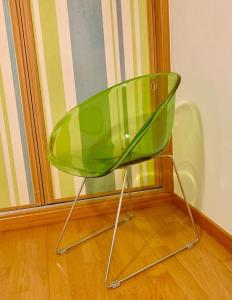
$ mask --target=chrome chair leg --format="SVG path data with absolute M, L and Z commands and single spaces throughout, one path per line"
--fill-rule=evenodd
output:
M 116 226 L 114 225 L 116 224 L 110 225 L 108 226 L 103 228 L 98 231 L 91 234 L 85 237 L 70 245 L 64 247 L 60 247 L 60 245 L 63 239 L 64 234 L 66 230 L 67 226 L 69 222 L 74 209 L 78 201 L 83 187 L 86 181 L 86 178 L 83 178 L 83 180 L 79 189 L 78 194 L 73 203 L 66 220 L 62 230 L 59 237 L 56 249 L 56 253 L 59 254 L 63 254 L 65 253 L 72 248 L 86 241 L 91 238 L 96 236 Z M 131 219 L 133 215 L 132 212 L 132 199 L 131 194 L 129 190 L 130 189 L 129 185 L 129 181 L 127 182 L 128 186 L 128 192 L 130 199 L 130 204 L 131 212 L 129 216 L 126 216 L 128 217 L 124 219 L 119 221 L 118 224 L 121 224 L 126 222 Z
M 125 172 L 121 194 L 119 203 L 118 208 L 115 224 L 112 240 L 109 257 L 108 262 L 106 273 L 105 282 L 107 288 L 116 288 L 120 286 L 122 282 L 126 281 L 133 277 L 150 268 L 169 258 L 182 251 L 186 249 L 189 249 L 193 247 L 193 245 L 199 241 L 199 237 L 189 204 L 187 200 L 186 195 L 184 191 L 183 186 L 181 182 L 180 177 L 175 164 L 174 157 L 171 155 L 167 155 L 163 154 L 165 155 L 157 155 L 156 157 L 162 158 L 167 157 L 171 159 L 173 163 L 174 169 L 176 173 L 178 181 L 179 184 L 186 204 L 189 216 L 191 221 L 195 236 L 195 239 L 183 245 L 183 246 L 163 257 L 126 276 L 120 279 L 118 279 L 110 283 L 108 283 L 108 277 L 111 264 L 112 257 L 112 253 L 114 248 L 115 239 L 118 225 L 119 216 L 120 214 L 123 195 L 125 184 L 125 180 L 127 176 L 127 172 Z
M 183 187 L 176 165 L 173 155 L 167 154 L 156 155 L 157 158 L 163 158 L 165 157 L 170 158 L 173 164 L 174 169 L 177 177 L 178 183 L 180 187 L 183 197 L 184 201 L 186 205 L 187 209 L 191 221 L 192 227 L 195 235 L 195 239 L 196 240 L 192 241 L 192 244 L 194 244 L 199 241 L 199 237 L 194 220 L 189 203 L 187 199 L 186 194 Z M 191 243 L 191 242 L 190 241 L 189 246 Z
M 173 163 L 174 168 L 177 178 L 178 182 L 180 186 L 183 197 L 187 208 L 188 212 L 192 225 L 195 236 L 195 240 L 193 242 L 189 243 L 189 247 L 190 246 L 198 242 L 199 240 L 199 236 L 194 219 L 192 213 L 189 203 L 187 200 L 187 199 L 182 183 L 180 179 L 179 172 L 178 172 L 174 158 L 172 155 L 169 155 Z
M 83 178 L 82 182 L 79 189 L 78 193 L 74 201 L 73 202 L 72 206 L 67 217 L 64 225 L 60 234 L 57 244 L 56 249 L 56 253 L 59 254 L 63 254 L 67 252 L 70 248 L 74 247 L 77 243 L 71 245 L 67 247 L 61 248 L 59 248 L 63 238 L 65 232 L 69 221 L 72 214 L 75 206 L 77 202 L 78 201 L 83 187 L 86 181 L 86 178 Z
M 107 267 L 105 278 L 105 282 L 107 287 L 111 287 L 111 285 L 114 285 L 114 283 L 110 284 L 110 286 L 108 284 L 108 277 L 111 264 L 112 258 L 113 248 L 114 250 L 115 239 L 117 231 L 121 209 L 123 197 L 125 185 L 128 172 L 128 169 L 125 169 L 124 177 L 121 191 L 120 198 L 117 211 L 115 223 L 112 239 L 110 250 Z
M 130 212 L 128 217 L 131 218 L 134 216 L 133 205 L 132 193 L 129 177 L 129 167 L 126 167 L 127 171 L 127 175 L 126 176 L 127 182 L 128 196 L 130 200 Z

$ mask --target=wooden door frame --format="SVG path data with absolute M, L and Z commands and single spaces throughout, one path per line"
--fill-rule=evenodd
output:
M 50 203 L 54 201 L 50 165 L 47 158 L 47 141 L 45 123 L 43 111 L 41 91 L 39 77 L 36 49 L 33 28 L 33 22 L 31 10 L 30 0 L 9 0 L 14 31 L 16 51 L 19 65 L 19 74 L 22 91 L 22 95 L 24 99 L 26 124 L 30 124 L 28 131 L 32 131 L 28 135 L 32 142 L 31 151 L 32 167 L 33 178 L 36 178 L 35 185 L 38 189 L 42 205 Z M 157 72 L 170 71 L 170 56 L 169 33 L 169 23 L 168 0 L 148 0 L 149 37 L 151 42 L 150 49 L 150 59 L 151 63 L 150 68 L 151 72 Z M 156 162 L 156 164 L 162 171 L 160 177 L 162 188 L 158 189 L 159 192 L 173 192 L 173 186 L 172 167 L 171 162 L 165 160 Z M 84 198 L 103 196 L 103 193 L 82 196 Z M 167 152 L 171 153 L 172 147 L 170 142 Z M 60 202 L 67 200 L 72 200 L 72 197 L 65 199 L 61 199 Z M 107 194 L 114 194 L 118 191 L 114 191 Z
M 35 168 L 32 169 L 33 176 L 37 178 L 39 185 L 40 205 L 46 204 L 48 199 L 53 199 L 53 194 L 50 167 L 47 158 L 47 143 L 45 123 L 42 105 L 42 100 L 38 68 L 37 59 L 33 29 L 33 22 L 30 7 L 30 0 L 10 0 L 9 3 L 12 19 L 16 52 L 18 64 L 20 81 L 22 92 L 22 96 L 25 109 L 23 110 L 28 112 L 25 115 L 25 120 L 27 129 L 32 131 L 32 134 L 28 138 L 32 147 L 31 156 L 34 161 Z
M 36 136 L 36 128 L 34 120 L 33 105 L 33 98 L 31 93 L 30 82 L 28 75 L 26 71 L 27 67 L 27 59 L 25 50 L 25 46 L 23 32 L 23 25 L 21 21 L 21 16 L 18 7 L 20 3 L 20 0 L 9 0 L 9 5 L 14 42 L 16 56 L 17 62 L 17 68 L 19 80 L 21 96 L 24 118 L 27 141 L 29 156 L 31 173 L 33 185 L 34 200 L 33 204 L 22 205 L 18 205 L 15 207 L 10 207 L 2 208 L 1 211 L 16 210 L 41 205 L 41 201 L 44 201 L 44 197 L 40 169 L 39 153 L 37 145 Z
M 150 66 L 151 72 L 170 72 L 171 67 L 170 60 L 170 41 L 169 18 L 169 0 L 148 0 L 149 31 L 150 47 Z M 173 167 L 172 163 L 169 158 L 163 158 L 162 160 L 158 158 L 158 164 L 161 171 L 161 183 L 163 192 L 174 192 L 173 173 Z M 172 154 L 172 140 L 171 140 L 165 152 L 167 154 Z

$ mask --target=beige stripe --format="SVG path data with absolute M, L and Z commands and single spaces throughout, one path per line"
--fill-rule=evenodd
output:
M 113 18 L 112 20 L 111 13 L 111 6 L 108 0 L 101 0 L 102 7 L 103 29 L 104 36 L 105 52 L 106 61 L 107 77 L 107 82 L 109 87 L 121 81 L 120 70 L 119 52 L 118 41 L 117 21 L 116 10 L 116 4 L 115 0 L 112 1 Z M 119 121 L 118 116 L 118 109 L 116 101 L 112 101 L 109 107 L 110 111 L 112 131 L 112 144 L 117 138 Z M 122 171 L 116 169 L 114 179 L 115 177 L 115 185 L 116 189 L 120 189 L 122 182 Z M 111 30 L 114 26 L 114 32 Z M 113 36 L 116 39 L 113 42 Z M 116 60 L 116 65 L 114 64 Z
M 31 0 L 33 4 L 34 22 L 36 35 L 37 45 L 38 55 L 40 70 L 40 83 L 42 87 L 43 99 L 44 108 L 46 121 L 48 134 L 50 134 L 52 131 L 53 126 L 52 121 L 52 117 L 49 98 L 48 86 L 46 73 L 46 69 L 44 53 L 42 35 L 40 20 L 39 9 L 38 0 Z M 59 179 L 59 174 L 57 169 L 53 167 L 51 167 L 52 176 L 53 178 L 54 190 L 54 194 L 55 198 L 61 198 L 61 193 Z
M 76 89 L 75 84 L 73 64 L 72 55 L 71 44 L 69 24 L 68 14 L 67 1 L 63 0 L 58 0 L 60 1 L 55 1 L 57 20 L 58 31 L 59 41 L 61 60 L 62 71 L 64 87 L 65 98 L 66 106 L 67 112 L 72 108 L 77 105 L 76 94 Z M 79 177 L 74 177 L 75 187 L 75 192 L 77 193 L 79 188 L 82 181 Z M 86 194 L 85 186 L 84 186 L 81 194 Z M 79 131 L 77 127 L 76 133 L 80 133 L 80 129 Z M 80 135 L 77 139 L 81 141 Z M 72 143 L 72 138 L 70 142 Z
M 136 43 L 137 61 L 137 76 L 142 75 L 142 64 L 141 49 L 140 32 L 140 24 L 139 7 L 139 0 L 134 0 L 134 9 L 135 21 L 135 25 Z
M 22 147 L 21 138 L 20 134 L 18 117 L 17 113 L 16 100 L 14 90 L 13 78 L 11 66 L 10 57 L 7 40 L 7 35 L 5 22 L 3 14 L 3 9 L 2 2 L 0 2 L 0 26 L 1 30 L 0 41 L 0 52 L 1 54 L 0 59 L 0 63 L 3 71 L 2 73 L 3 81 L 5 84 L 5 95 L 7 103 L 7 114 L 8 116 L 12 147 L 17 180 L 20 202 L 22 204 L 28 204 L 29 200 L 28 190 L 26 176 Z
M 64 0 L 55 1 L 56 12 L 57 18 L 57 23 L 59 39 L 60 52 L 61 56 L 61 61 L 63 74 L 64 90 L 65 90 L 66 106 L 67 110 L 69 110 L 77 104 L 76 99 L 76 92 L 74 75 L 72 55 L 70 35 L 69 25 L 68 14 L 67 2 Z
M 115 84 L 116 83 L 121 82 L 121 78 L 120 61 L 119 45 L 118 28 L 117 15 L 116 0 L 112 0 L 113 20 L 112 19 L 113 23 L 115 44 L 115 54 L 116 66 L 114 66 L 116 70 L 115 69 L 117 76 Z M 116 189 L 121 189 L 123 176 L 123 173 L 121 169 L 119 169 L 115 171 L 115 185 Z M 112 113 L 111 119 L 112 119 L 118 109 L 116 111 L 115 109 Z M 118 121 L 118 125 L 120 121 L 122 126 L 123 123 L 119 120 Z M 122 116 L 119 112 L 118 115 L 119 117 Z
M 133 78 L 135 75 L 133 59 L 133 45 L 132 41 L 131 22 L 131 8 L 130 1 L 125 1 L 125 0 L 121 2 L 122 14 L 123 39 L 124 48 L 125 66 L 125 75 L 126 79 Z M 132 183 L 133 187 L 137 187 L 140 186 L 139 166 L 138 164 L 131 166 L 132 174 Z M 135 105 L 131 105 L 128 109 L 128 113 L 132 115 L 135 115 L 136 113 L 135 109 Z M 135 125 L 130 123 L 129 126 L 133 126 Z
M 115 75 L 114 56 L 113 42 L 112 37 L 113 39 L 112 26 L 112 21 L 111 16 L 110 5 L 109 0 L 101 0 L 102 8 L 103 28 L 104 37 L 105 51 L 106 62 L 107 76 L 107 80 L 108 86 L 110 86 L 114 85 L 117 81 L 117 79 Z
M 142 75 L 142 62 L 141 47 L 140 32 L 140 28 L 141 24 L 140 24 L 139 5 L 139 0 L 134 0 L 134 4 L 135 22 L 136 43 L 137 61 L 137 76 Z M 139 174 L 143 176 L 143 181 L 144 185 L 147 185 L 147 172 L 148 174 L 147 166 L 147 162 L 143 162 L 145 163 L 141 163 L 142 174 Z M 138 100 L 139 111 L 142 112 L 143 110 L 142 97 L 141 92 L 138 96 Z M 143 118 L 140 118 L 140 128 L 143 124 Z
M 4 121 L 2 106 L 2 100 L 0 97 L 0 130 L 1 140 L 5 142 L 2 143 L 2 146 L 4 158 L 6 170 L 7 180 L 9 188 L 9 191 L 11 206 L 16 206 L 16 201 L 14 191 L 14 185 L 13 180 L 10 163 L 10 159 L 9 152 L 6 141 L 7 141 L 5 124 Z

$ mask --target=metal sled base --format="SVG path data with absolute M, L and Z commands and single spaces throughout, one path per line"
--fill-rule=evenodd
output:
M 81 191 L 86 180 L 84 177 L 77 196 L 74 201 L 65 223 L 60 235 L 57 246 L 56 251 L 57 254 L 64 254 L 70 249 L 80 244 L 85 241 L 102 233 L 111 228 L 114 228 L 110 250 L 106 272 L 105 279 L 105 283 L 107 288 L 115 288 L 120 286 L 120 284 L 129 279 L 154 266 L 159 263 L 165 260 L 186 249 L 192 248 L 194 244 L 198 242 L 199 238 L 198 234 L 189 204 L 186 197 L 176 166 L 173 155 L 163 155 L 155 156 L 161 158 L 167 157 L 172 160 L 174 168 L 183 196 L 188 212 L 191 222 L 193 230 L 195 235 L 195 239 L 185 244 L 181 247 L 165 256 L 149 264 L 126 276 L 120 279 L 116 280 L 112 282 L 108 282 L 108 278 L 110 270 L 112 260 L 112 256 L 114 248 L 117 231 L 119 225 L 129 220 L 133 215 L 132 201 L 130 193 L 130 187 L 128 177 L 128 169 L 126 168 L 125 170 L 121 192 L 116 217 L 115 224 L 111 225 L 83 238 L 80 240 L 68 246 L 61 248 L 60 247 L 63 237 L 74 208 L 79 198 Z M 131 211 L 129 216 L 122 220 L 119 220 L 122 204 L 123 196 L 126 183 L 127 180 L 128 193 L 130 197 L 131 201 Z

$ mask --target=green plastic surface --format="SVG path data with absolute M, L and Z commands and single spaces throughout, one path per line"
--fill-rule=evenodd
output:
M 96 177 L 103 176 L 118 168 L 128 165 L 147 160 L 162 152 L 165 148 L 170 140 L 173 122 L 175 102 L 175 93 L 180 83 L 180 76 L 175 73 L 158 73 L 141 76 L 121 83 L 107 89 L 88 99 L 75 107 L 66 114 L 56 125 L 51 135 L 49 145 L 49 160 L 55 167 L 69 174 L 84 177 Z

